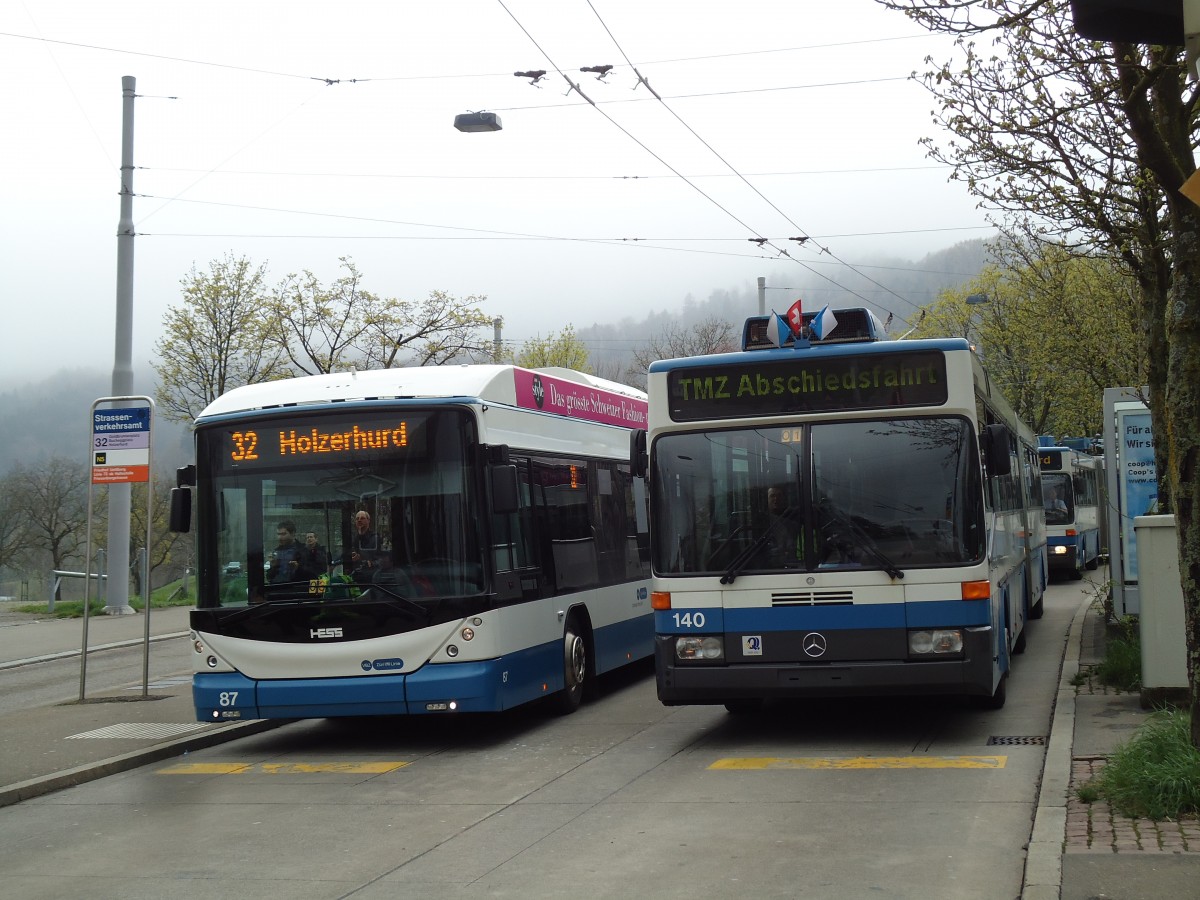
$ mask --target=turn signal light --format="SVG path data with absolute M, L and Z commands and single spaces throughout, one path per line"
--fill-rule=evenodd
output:
M 961 599 L 966 600 L 982 600 L 989 599 L 991 595 L 991 586 L 990 581 L 970 581 L 961 583 Z
M 667 610 L 671 609 L 671 596 L 670 592 L 665 592 L 655 591 L 651 593 L 651 607 L 655 610 Z

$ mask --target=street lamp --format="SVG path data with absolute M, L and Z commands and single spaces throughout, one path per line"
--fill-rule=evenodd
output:
M 454 127 L 461 132 L 471 133 L 476 132 L 490 132 L 502 130 L 501 118 L 493 112 L 480 111 L 460 114 L 455 117 Z

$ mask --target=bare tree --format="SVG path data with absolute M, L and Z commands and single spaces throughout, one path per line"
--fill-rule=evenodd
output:
M 34 466 L 18 466 L 11 471 L 16 513 L 24 525 L 27 535 L 26 547 L 48 559 L 51 569 L 62 570 L 68 563 L 80 560 L 86 538 L 87 489 L 89 473 L 85 464 L 61 456 L 54 456 Z
M 709 317 L 689 327 L 674 323 L 667 324 L 658 334 L 652 337 L 644 344 L 634 349 L 634 363 L 627 369 L 626 378 L 629 384 L 645 388 L 649 365 L 656 360 L 726 352 L 738 349 L 740 335 L 733 325 L 721 319 Z

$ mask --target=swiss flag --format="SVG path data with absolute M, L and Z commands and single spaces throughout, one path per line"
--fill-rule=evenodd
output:
M 788 309 L 784 315 L 794 335 L 800 335 L 803 323 L 802 299 L 797 299 Z

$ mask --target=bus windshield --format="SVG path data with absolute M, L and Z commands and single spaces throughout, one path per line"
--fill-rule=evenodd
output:
M 1070 523 L 1073 519 L 1074 495 L 1072 489 L 1071 475 L 1065 473 L 1042 473 L 1042 480 L 1043 503 L 1047 525 L 1062 525 Z
M 218 575 L 203 580 L 199 607 L 238 606 L 262 602 L 368 598 L 400 604 L 426 599 L 480 594 L 484 588 L 481 522 L 473 420 L 466 409 L 402 409 L 262 417 L 200 426 L 197 435 L 197 464 L 208 472 L 201 482 L 212 487 L 198 499 L 200 570 Z
M 653 447 L 653 512 L 659 524 L 653 549 L 655 572 L 662 575 L 720 575 L 726 584 L 739 574 L 822 569 L 880 569 L 900 578 L 904 569 L 972 564 L 983 559 L 985 547 L 980 465 L 970 423 L 961 417 L 840 422 L 664 434 Z

